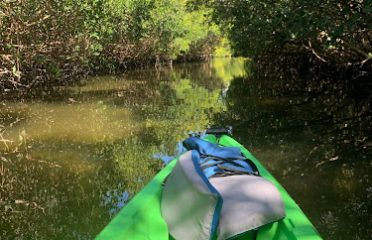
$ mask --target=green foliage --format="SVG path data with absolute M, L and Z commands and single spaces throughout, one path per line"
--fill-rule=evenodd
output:
M 224 37 L 220 39 L 220 43 L 216 48 L 213 54 L 216 57 L 228 57 L 232 55 L 231 46 L 230 48 L 230 43 L 226 37 Z
M 333 1 L 316 0 L 312 1 L 289 1 L 249 0 L 245 1 L 237 0 L 226 1 L 206 0 L 205 1 L 190 1 L 197 7 L 203 2 L 202 6 L 209 6 L 214 10 L 213 15 L 214 20 L 222 26 L 227 31 L 234 50 L 236 54 L 252 57 L 273 53 L 305 52 L 324 62 L 346 63 L 362 61 L 368 59 L 368 53 L 372 51 L 372 17 L 371 12 L 372 2 L 363 0 Z
M 184 54 L 210 56 L 214 49 L 214 45 L 218 44 L 220 33 L 216 25 L 209 23 L 209 10 L 204 7 L 191 12 L 187 7 L 186 0 L 60 0 L 14 0 L 0 3 L 0 57 L 1 61 L 0 70 L 0 85 L 2 89 L 32 88 L 38 85 L 42 86 L 60 84 L 86 73 L 97 72 L 112 72 L 125 69 L 130 65 L 134 66 L 147 64 L 165 60 L 170 61 Z

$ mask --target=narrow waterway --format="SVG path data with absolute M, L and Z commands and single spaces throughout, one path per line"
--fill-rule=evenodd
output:
M 200 131 L 212 125 L 232 125 L 235 129 L 234 136 L 253 152 L 284 186 L 307 214 L 323 236 L 329 239 L 366 239 L 372 228 L 371 211 L 372 187 L 369 176 L 371 168 L 370 139 L 363 137 L 364 151 L 359 151 L 353 139 L 342 139 L 342 144 L 334 139 L 349 133 L 344 129 L 338 132 L 333 121 L 316 121 L 332 113 L 333 100 L 338 93 L 327 92 L 327 98 L 320 94 L 315 97 L 297 90 L 307 86 L 300 83 L 289 90 L 284 95 L 277 81 L 253 79 L 245 70 L 244 59 L 216 59 L 209 63 L 178 65 L 171 69 L 133 71 L 121 76 L 95 77 L 78 86 L 61 88 L 52 93 L 44 93 L 39 97 L 26 100 L 2 100 L 0 107 L 0 239 L 92 239 L 136 193 L 160 170 L 165 162 L 178 154 L 177 143 L 186 137 L 190 131 Z M 337 110 L 341 118 L 353 111 L 353 106 L 357 104 L 345 98 L 349 107 L 345 110 Z

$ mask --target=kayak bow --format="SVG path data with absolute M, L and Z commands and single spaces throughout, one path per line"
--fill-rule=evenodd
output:
M 172 161 L 155 176 L 118 214 L 103 230 L 97 237 L 98 240 L 105 239 L 143 239 L 160 240 L 173 239 L 169 234 L 167 225 L 161 215 L 160 206 L 162 187 L 164 181 L 176 164 L 177 158 Z M 244 155 L 254 163 L 258 169 L 262 177 L 272 182 L 280 193 L 284 203 L 286 215 L 283 219 L 259 228 L 254 231 L 247 232 L 236 237 L 238 239 L 247 239 L 268 240 L 266 239 L 280 240 L 284 239 L 293 240 L 301 239 L 302 240 L 315 240 L 322 239 L 313 225 L 300 208 L 281 185 L 259 161 L 245 148 L 231 137 L 226 135 L 208 134 L 202 139 L 225 146 L 234 147 L 239 147 Z

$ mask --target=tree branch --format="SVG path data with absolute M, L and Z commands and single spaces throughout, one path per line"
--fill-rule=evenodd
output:
M 316 58 L 325 63 L 327 63 L 327 61 L 322 57 L 318 54 L 312 46 L 310 39 L 308 42 L 308 46 L 304 44 L 305 49 L 309 50 Z

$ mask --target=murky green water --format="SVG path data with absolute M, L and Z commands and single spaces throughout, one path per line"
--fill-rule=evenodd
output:
M 323 108 L 333 106 L 325 100 L 338 95 L 332 92 L 325 98 L 320 97 L 310 98 L 308 94 L 288 90 L 284 95 L 276 81 L 255 80 L 245 73 L 243 59 L 218 59 L 210 63 L 181 65 L 158 72 L 151 70 L 134 71 L 119 77 L 101 77 L 92 79 L 79 87 L 60 89 L 58 93 L 46 94 L 33 100 L 1 101 L 0 111 L 0 239 L 92 239 L 126 203 L 137 192 L 160 170 L 164 161 L 177 154 L 177 142 L 185 138 L 188 132 L 202 130 L 211 125 L 234 125 L 236 138 L 248 147 L 273 173 L 288 190 L 324 236 L 329 239 L 369 239 L 365 236 L 371 233 L 371 210 L 372 188 L 370 180 L 371 158 L 368 136 L 361 144 L 367 144 L 365 150 L 359 151 L 352 139 L 340 138 L 339 132 L 323 134 L 338 124 L 314 120 L 322 118 Z M 352 108 L 356 103 L 350 103 L 347 112 L 353 112 Z M 331 139 L 347 140 L 343 145 Z M 306 87 L 300 84 L 295 89 Z M 342 134 L 349 134 L 344 128 Z
M 0 204 L 0 238 L 12 239 L 18 237 L 25 239 L 90 239 L 100 231 L 127 201 L 147 183 L 163 165 L 159 158 L 176 154 L 176 144 L 187 136 L 188 131 L 202 130 L 212 123 L 214 114 L 225 109 L 220 93 L 234 76 L 243 76 L 243 60 L 232 60 L 218 60 L 211 63 L 176 66 L 173 70 L 165 69 L 160 72 L 145 70 L 131 72 L 121 77 L 101 77 L 90 80 L 84 86 L 63 89 L 57 94 L 43 96 L 38 99 L 23 101 L 3 101 L 1 107 L 1 117 Z

